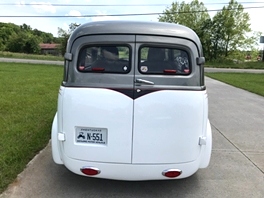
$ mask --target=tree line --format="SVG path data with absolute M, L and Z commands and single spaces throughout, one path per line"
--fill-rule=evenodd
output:
M 194 30 L 200 38 L 203 48 L 204 54 L 207 60 L 227 59 L 229 58 L 244 59 L 246 51 L 257 51 L 256 46 L 260 37 L 260 32 L 253 32 L 250 28 L 250 18 L 248 13 L 244 12 L 243 6 L 234 0 L 230 0 L 229 4 L 225 6 L 211 18 L 205 5 L 197 0 L 193 0 L 191 3 L 179 2 L 173 2 L 171 6 L 164 10 L 162 15 L 159 16 L 159 21 L 179 24 L 184 25 Z
M 25 24 L 21 25 L 16 25 L 12 23 L 1 23 L 0 21 L 0 51 L 5 51 L 16 52 L 32 54 L 39 54 L 41 50 L 39 44 L 42 43 L 59 43 L 60 39 L 55 37 L 50 33 L 43 32 L 36 29 L 32 29 L 30 26 Z
M 257 32 L 253 33 L 250 27 L 250 21 L 249 14 L 244 11 L 243 5 L 234 0 L 230 0 L 229 4 L 225 6 L 211 18 L 205 5 L 197 0 L 194 0 L 189 3 L 175 1 L 166 9 L 163 12 L 157 19 L 161 22 L 166 22 L 184 25 L 194 30 L 200 38 L 203 48 L 205 58 L 212 61 L 222 59 L 227 59 L 231 57 L 237 59 L 244 59 L 246 51 L 255 52 L 256 54 L 260 53 L 255 48 L 258 42 L 261 33 Z M 67 41 L 71 33 L 81 24 L 71 23 L 68 30 L 63 30 L 62 28 L 58 28 L 58 38 L 53 36 L 51 33 L 46 33 L 32 28 L 25 24 L 20 26 L 10 23 L 0 23 L 0 51 L 5 51 L 40 54 L 40 43 L 56 43 L 60 44 L 59 50 L 62 55 L 65 53 Z

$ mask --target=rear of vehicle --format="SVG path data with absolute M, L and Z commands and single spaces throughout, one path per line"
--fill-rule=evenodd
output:
M 52 133 L 52 146 L 53 158 L 56 163 L 65 165 L 68 169 L 77 174 L 103 178 L 123 180 L 150 180 L 187 177 L 195 173 L 198 169 L 207 167 L 210 160 L 212 139 L 210 124 L 208 120 L 208 101 L 203 76 L 203 65 L 204 61 L 199 40 L 193 31 L 185 27 L 171 24 L 155 23 L 113 22 L 98 22 L 83 25 L 74 32 L 68 43 L 65 65 L 64 79 L 60 89 L 58 101 L 58 110 L 53 122 Z

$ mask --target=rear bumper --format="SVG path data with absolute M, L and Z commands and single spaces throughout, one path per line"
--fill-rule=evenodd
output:
M 83 167 L 93 167 L 98 168 L 101 172 L 97 175 L 92 177 L 108 179 L 119 180 L 131 181 L 150 180 L 162 180 L 171 179 L 162 175 L 162 171 L 169 169 L 178 169 L 182 171 L 182 174 L 174 179 L 179 179 L 188 177 L 194 174 L 199 168 L 200 161 L 198 160 L 189 163 L 175 164 L 148 164 L 144 165 L 140 164 L 126 164 L 108 163 L 104 163 L 84 161 L 76 160 L 63 155 L 63 161 L 66 168 L 76 174 L 86 176 L 79 170 Z

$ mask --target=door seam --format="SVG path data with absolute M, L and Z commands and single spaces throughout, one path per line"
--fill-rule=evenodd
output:
M 136 64 L 137 66 L 136 59 L 137 55 L 136 42 L 136 36 L 135 34 L 134 42 L 134 46 L 132 50 L 132 54 L 134 54 L 133 58 L 134 60 L 134 64 L 131 66 L 134 67 L 133 85 L 133 105 L 132 114 L 133 112 L 132 121 L 132 129 L 131 146 L 131 165 L 133 161 L 133 150 L 134 146 L 133 142 L 134 138 L 134 120 L 135 120 L 134 118 L 135 114 L 134 116 L 135 108 L 135 81 L 136 67 L 137 69 Z

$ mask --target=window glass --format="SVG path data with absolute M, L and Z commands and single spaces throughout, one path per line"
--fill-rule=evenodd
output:
M 78 60 L 78 70 L 81 72 L 93 72 L 114 73 L 127 73 L 129 72 L 131 68 L 130 59 L 130 51 L 129 47 L 125 46 L 114 45 L 100 46 L 96 45 L 98 46 L 87 46 L 81 49 L 79 53 Z
M 172 48 L 154 47 L 144 47 L 140 48 L 140 54 L 139 71 L 143 74 L 162 74 L 187 75 L 191 73 L 190 68 L 191 70 L 190 63 L 188 54 L 186 51 L 179 49 Z

